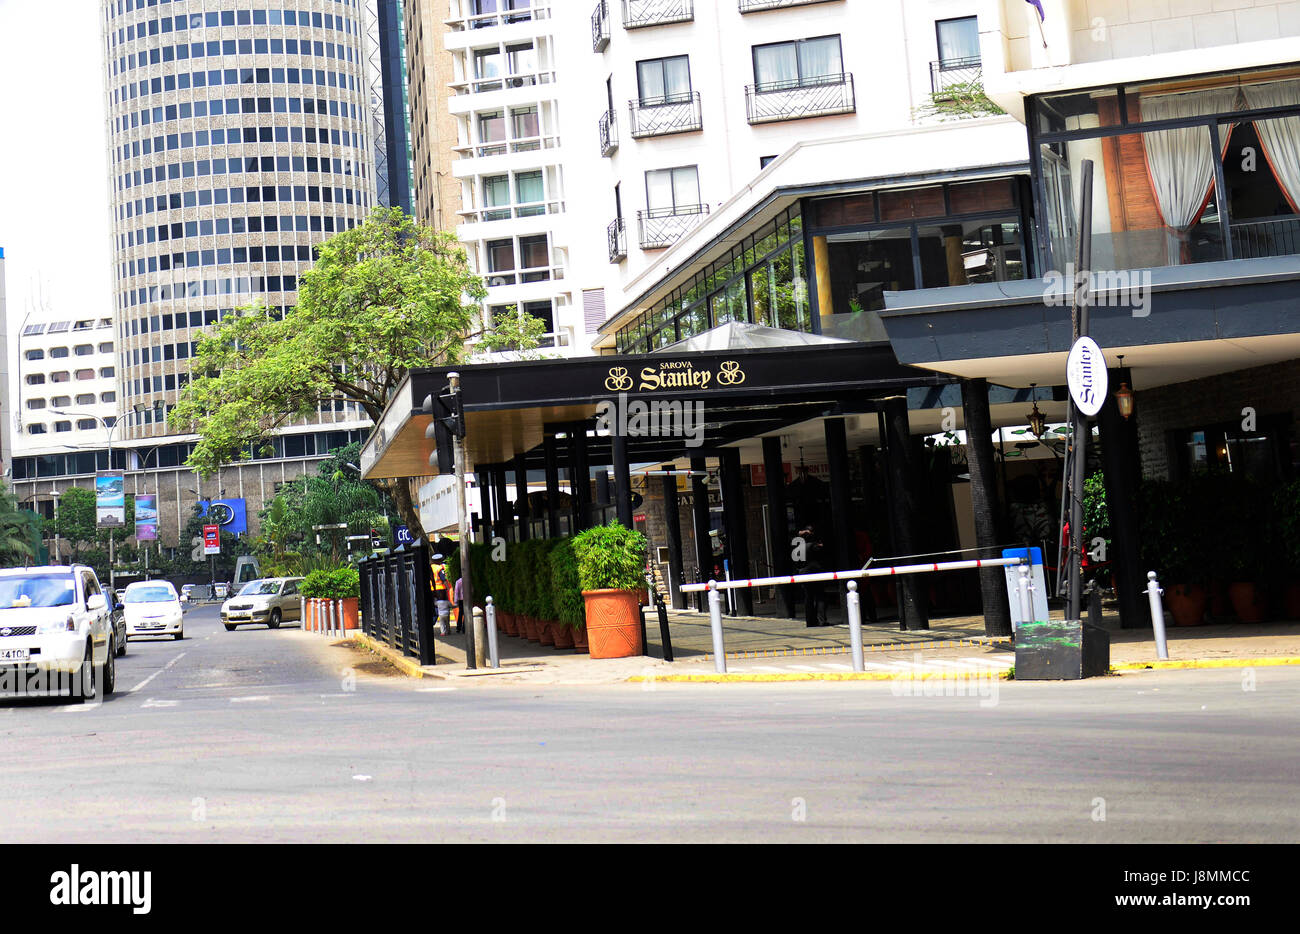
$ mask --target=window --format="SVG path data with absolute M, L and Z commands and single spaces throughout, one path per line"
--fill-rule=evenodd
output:
M 113 391 L 107 391 L 100 394 L 100 399 L 101 403 L 112 403 L 116 401 L 116 393 Z
M 537 69 L 535 50 L 532 42 L 510 45 L 506 47 L 507 58 L 511 77 L 507 82 L 508 87 L 520 87 L 537 83 L 534 73 Z
M 527 282 L 544 281 L 550 278 L 550 265 L 548 244 L 546 234 L 519 238 L 520 269 L 535 271 L 522 273 L 522 281 Z
M 50 401 L 51 406 L 56 408 L 71 405 L 71 397 L 66 395 L 52 397 Z
M 26 377 L 26 383 L 29 385 L 41 385 L 45 383 L 46 379 L 44 374 L 31 374 Z
M 540 135 L 537 108 L 535 107 L 517 108 L 510 111 L 512 138 L 516 140 L 527 139 L 534 139 Z M 512 145 L 513 152 L 530 151 L 539 148 L 539 142 Z
M 36 410 L 45 408 L 46 404 L 46 400 L 43 398 L 32 398 L 27 401 L 27 408 L 29 409 Z
M 26 336 L 34 336 L 44 334 L 46 327 L 45 323 L 27 325 L 23 330 L 21 335 Z
M 760 170 L 765 168 L 778 157 L 775 155 L 760 156 Z
M 663 211 L 675 213 L 683 209 L 698 206 L 700 202 L 697 166 L 688 166 L 646 172 L 647 207 L 652 211 Z
M 95 394 L 91 393 L 85 393 L 76 395 L 76 405 L 91 405 L 95 404 Z
M 483 221 L 507 219 L 511 216 L 508 206 L 510 202 L 510 192 L 509 177 L 506 175 L 485 177 L 482 181 L 483 195 L 483 203 L 485 208 L 506 208 L 502 210 L 484 210 L 483 215 Z
M 55 421 L 55 431 L 60 433 L 72 431 L 72 422 L 65 420 Z
M 70 378 L 70 375 L 68 371 L 57 371 L 50 374 L 50 382 L 55 383 L 67 382 Z
M 76 345 L 74 349 L 75 356 L 86 356 L 94 353 L 94 349 L 93 345 L 87 344 L 80 345 Z
M 113 378 L 115 375 L 115 368 L 110 366 L 111 367 L 105 367 L 100 369 L 99 374 L 101 378 Z
M 99 353 L 113 353 L 113 346 L 112 342 L 101 342 L 99 345 Z
M 513 240 L 493 240 L 487 243 L 488 267 L 490 274 L 488 285 L 492 286 L 505 285 L 511 285 L 515 283 L 514 268 L 514 245 Z
M 34 423 L 28 425 L 27 428 L 28 433 L 34 435 L 46 433 L 46 426 L 42 423 Z
M 753 57 L 755 84 L 759 91 L 833 83 L 843 79 L 840 36 L 829 36 L 753 47 Z
M 66 347 L 53 347 L 49 349 L 49 354 L 52 359 L 56 359 L 67 358 L 69 355 L 69 349 Z
M 95 378 L 95 371 L 92 369 L 81 369 L 76 371 L 76 379 L 80 381 L 90 380 Z
M 690 98 L 691 86 L 688 55 L 667 58 L 655 59 L 637 62 L 637 71 L 639 102 L 641 106 L 651 106 L 670 103 L 679 103 Z
M 87 418 L 77 420 L 77 430 L 92 430 L 96 427 L 96 423 L 95 419 Z
M 41 360 L 45 358 L 45 354 L 43 350 L 39 349 L 33 349 L 25 352 L 25 359 L 29 361 Z
M 502 143 L 505 139 L 505 121 L 503 112 L 479 114 L 478 123 L 479 140 L 481 144 Z M 478 156 L 500 155 L 506 152 L 506 147 L 502 145 L 479 145 Z
M 474 51 L 474 73 L 476 80 L 474 90 L 479 92 L 483 91 L 500 90 L 502 86 L 500 80 L 494 81 L 484 79 L 499 79 L 502 75 L 502 54 L 499 48 Z
M 937 43 L 940 68 L 967 67 L 979 63 L 980 57 L 977 17 L 972 16 L 960 18 L 936 21 Z
M 516 203 L 521 204 L 527 204 L 545 201 L 542 171 L 536 171 L 519 173 L 515 175 Z M 545 213 L 545 205 L 538 204 L 534 207 L 524 208 L 517 211 L 517 216 L 533 216 Z

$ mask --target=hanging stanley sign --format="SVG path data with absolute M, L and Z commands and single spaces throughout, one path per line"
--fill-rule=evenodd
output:
M 1101 409 L 1106 397 L 1108 386 L 1108 377 L 1105 359 L 1101 349 L 1095 341 L 1088 337 L 1081 337 L 1071 348 L 1067 361 L 1067 384 L 1072 399 L 1077 409 L 1090 418 L 1095 416 Z

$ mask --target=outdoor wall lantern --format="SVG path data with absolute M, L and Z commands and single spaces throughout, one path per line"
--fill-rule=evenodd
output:
M 1041 439 L 1045 429 L 1046 423 L 1045 415 L 1038 410 L 1035 397 L 1033 404 L 1033 409 L 1027 416 L 1027 421 L 1030 428 L 1035 437 Z M 1031 383 L 1031 396 L 1037 384 Z
M 1134 394 L 1127 384 L 1127 381 L 1121 381 L 1120 388 L 1115 392 L 1115 397 L 1118 409 L 1123 418 L 1127 420 L 1132 415 L 1134 408 Z M 1122 370 L 1124 355 L 1119 355 L 1119 365 Z

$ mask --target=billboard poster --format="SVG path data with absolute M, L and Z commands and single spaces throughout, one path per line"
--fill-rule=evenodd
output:
M 210 523 L 214 523 L 220 526 L 222 532 L 237 535 L 247 533 L 247 510 L 245 498 L 215 499 L 202 504 L 203 508 L 202 514 Z
M 216 525 L 203 525 L 203 533 L 204 555 L 214 555 L 220 553 L 220 526 Z
M 158 514 L 155 494 L 135 495 L 135 537 L 139 542 L 157 540 Z
M 125 524 L 124 483 L 124 474 L 100 474 L 95 479 L 96 502 L 96 528 L 122 528 Z

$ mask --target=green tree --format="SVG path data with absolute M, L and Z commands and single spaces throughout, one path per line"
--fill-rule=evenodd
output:
M 134 533 L 134 496 L 124 496 L 125 522 L 122 527 L 111 530 L 96 528 L 96 493 L 91 489 L 72 487 L 59 495 L 54 527 L 59 537 L 64 540 L 71 551 L 71 562 L 76 563 L 90 563 L 107 570 L 108 541 L 111 533 L 119 561 L 130 557 L 124 549 L 125 540 Z
M 341 400 L 355 403 L 376 423 L 410 368 L 457 363 L 464 358 L 469 342 L 475 339 L 486 349 L 529 346 L 526 318 L 507 316 L 490 331 L 476 330 L 480 300 L 486 293 L 481 281 L 468 267 L 465 252 L 452 235 L 420 226 L 398 209 L 376 209 L 364 224 L 330 237 L 319 246 L 317 262 L 300 278 L 297 305 L 278 321 L 266 307 L 248 307 L 221 322 L 200 340 L 192 378 L 168 419 L 173 430 L 200 435 L 187 465 L 208 477 L 224 463 L 246 458 L 276 429 L 315 415 L 321 405 Z M 415 534 L 423 532 L 407 482 L 387 484 L 400 514 Z
M 15 497 L 8 489 L 0 484 L 0 565 L 26 564 L 36 557 L 40 542 L 40 520 L 34 513 L 19 507 Z

